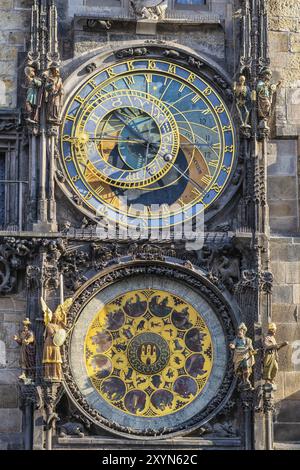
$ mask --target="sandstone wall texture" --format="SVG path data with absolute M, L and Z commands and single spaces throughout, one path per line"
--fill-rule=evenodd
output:
M 1 0 L 0 3 L 0 108 L 15 108 L 17 101 L 17 84 L 19 61 L 18 53 L 26 51 L 26 41 L 30 28 L 30 16 L 31 0 Z
M 300 302 L 300 245 L 299 232 L 299 174 L 300 96 L 300 0 L 268 0 L 271 67 L 274 73 L 274 81 L 283 80 L 282 85 L 277 95 L 274 117 L 275 128 L 272 141 L 268 149 L 268 198 L 270 210 L 271 245 L 271 268 L 274 275 L 273 319 L 278 325 L 278 341 L 288 340 L 291 345 L 280 353 L 280 369 L 277 394 L 278 408 L 275 427 L 275 440 L 280 441 L 300 441 L 300 319 L 298 313 Z

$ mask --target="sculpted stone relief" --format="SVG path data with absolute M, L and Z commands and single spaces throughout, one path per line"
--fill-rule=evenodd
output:
M 168 7 L 168 0 L 130 0 L 131 6 L 134 13 L 139 17 L 143 19 L 156 20 L 164 19 L 165 17 L 166 11 Z

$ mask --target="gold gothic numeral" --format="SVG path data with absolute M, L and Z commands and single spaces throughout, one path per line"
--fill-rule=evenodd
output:
M 218 114 L 222 114 L 225 110 L 224 106 L 222 105 L 219 106 L 214 108 Z
M 209 87 L 207 87 L 203 92 L 203 93 L 205 96 L 209 96 L 212 92 L 212 89 Z
M 128 61 L 127 64 L 128 71 L 133 71 L 134 69 L 134 62 L 132 61 Z
M 195 95 L 192 99 L 192 101 L 194 104 L 198 102 L 200 99 L 199 95 Z
M 134 78 L 133 76 L 127 76 L 126 78 L 125 76 L 125 80 L 127 84 L 128 85 L 133 85 L 135 83 Z
M 115 77 L 117 75 L 114 71 L 113 67 L 111 67 L 107 69 L 107 73 L 109 77 Z
M 201 182 L 202 182 L 207 185 L 211 183 L 212 179 L 212 177 L 210 176 L 205 175 L 201 178 Z
M 152 70 L 156 69 L 156 61 L 152 60 L 150 60 L 148 64 L 148 69 Z
M 171 64 L 170 64 L 169 67 L 168 72 L 172 74 L 176 75 L 176 69 L 177 71 L 176 66 L 177 65 Z
M 187 79 L 187 80 L 189 83 L 193 83 L 196 79 L 196 75 L 192 73 L 191 73 Z

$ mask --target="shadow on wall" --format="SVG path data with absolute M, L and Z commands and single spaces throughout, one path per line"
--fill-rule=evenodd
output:
M 6 366 L 6 347 L 4 341 L 0 340 L 0 368 L 2 368 Z
M 300 384 L 298 381 L 298 390 L 281 401 L 278 405 L 278 410 L 275 421 L 274 428 L 274 432 L 275 442 L 300 442 Z

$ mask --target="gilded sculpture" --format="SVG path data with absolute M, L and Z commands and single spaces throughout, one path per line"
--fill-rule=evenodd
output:
M 274 384 L 275 379 L 278 372 L 278 351 L 289 344 L 287 341 L 277 344 L 276 337 L 277 327 L 275 323 L 270 323 L 268 326 L 268 332 L 264 339 L 264 348 L 263 371 L 263 378 L 266 383 Z
M 19 344 L 21 348 L 20 355 L 20 362 L 22 373 L 18 378 L 26 383 L 30 383 L 34 380 L 35 374 L 35 336 L 33 332 L 30 328 L 31 323 L 28 317 L 23 322 L 23 330 L 18 334 L 20 335 L 15 335 L 13 339 Z
M 62 382 L 62 358 L 60 349 L 66 338 L 66 330 L 67 314 L 72 303 L 72 298 L 68 299 L 62 304 L 58 306 L 54 313 L 52 312 L 43 299 L 41 299 L 41 302 L 44 315 L 45 331 L 45 335 L 43 352 L 44 380 L 51 382 Z
M 250 378 L 252 373 L 252 369 L 255 363 L 255 357 L 256 351 L 253 347 L 251 338 L 246 337 L 247 329 L 246 325 L 243 322 L 238 328 L 236 338 L 228 345 L 233 352 L 233 357 L 234 371 L 236 375 L 241 381 L 240 388 L 247 389 L 252 389 Z

